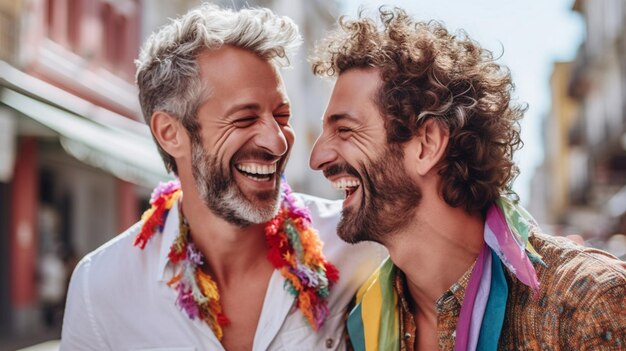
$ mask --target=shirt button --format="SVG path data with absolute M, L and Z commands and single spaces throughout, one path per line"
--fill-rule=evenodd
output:
M 407 340 L 411 338 L 411 334 L 407 332 L 407 333 L 404 334 L 404 339 Z
M 325 342 L 326 348 L 330 349 L 331 348 L 334 346 L 334 340 L 331 338 L 327 338 Z

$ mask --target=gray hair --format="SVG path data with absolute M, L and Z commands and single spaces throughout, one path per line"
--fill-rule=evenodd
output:
M 197 57 L 203 50 L 217 50 L 225 44 L 248 50 L 271 63 L 283 67 L 289 66 L 288 55 L 297 49 L 301 42 L 297 26 L 291 19 L 274 14 L 271 10 L 263 8 L 248 8 L 234 11 L 206 3 L 174 20 L 150 36 L 144 44 L 136 61 L 137 69 L 136 79 L 139 90 L 139 98 L 145 121 L 149 125 L 154 111 L 163 111 L 180 119 L 193 141 L 199 142 L 199 124 L 196 117 L 198 108 L 206 98 L 206 92 L 211 87 L 205 87 L 200 80 Z M 158 149 L 168 170 L 178 174 L 174 158 L 165 152 L 157 143 Z

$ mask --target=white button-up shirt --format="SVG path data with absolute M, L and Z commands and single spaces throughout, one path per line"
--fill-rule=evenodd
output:
M 133 245 L 133 241 L 142 226 L 140 222 L 82 259 L 73 273 L 69 289 L 60 350 L 223 350 L 223 347 L 207 324 L 198 319 L 192 320 L 175 303 L 177 292 L 165 283 L 175 274 L 167 256 L 179 229 L 179 212 L 176 205 L 169 212 L 162 234 L 152 237 L 143 251 Z M 336 236 L 336 227 L 341 211 L 341 201 L 332 201 L 301 194 L 295 195 L 311 211 L 312 225 L 317 229 L 324 244 L 323 250 L 324 256 L 340 270 L 340 280 L 332 287 L 328 302 L 330 315 L 321 330 L 314 332 L 303 315 L 294 305 L 295 297 L 284 289 L 285 280 L 278 271 L 274 271 L 269 282 L 254 339 L 253 350 L 345 350 L 344 331 L 344 315 L 346 307 L 358 288 L 379 264 L 386 254 L 382 246 L 372 243 L 346 244 Z

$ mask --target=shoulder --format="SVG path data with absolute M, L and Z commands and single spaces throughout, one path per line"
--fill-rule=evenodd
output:
M 120 287 L 124 287 L 124 279 L 132 278 L 126 272 L 131 270 L 127 268 L 132 262 L 131 250 L 141 251 L 133 246 L 133 240 L 140 226 L 137 224 L 117 236 L 84 257 L 77 265 L 71 277 L 64 316 L 62 335 L 62 349 L 106 349 L 108 344 L 107 329 L 108 323 L 102 323 L 109 311 L 119 310 L 112 301 L 119 295 Z
M 342 200 L 336 200 L 326 199 L 318 197 L 311 195 L 299 193 L 295 193 L 296 198 L 300 201 L 302 205 L 308 208 L 312 216 L 317 218 L 324 219 L 334 219 L 338 220 L 341 214 L 342 208 Z
M 598 249 L 585 247 L 579 245 L 565 238 L 546 235 L 544 234 L 534 234 L 531 238 L 531 242 L 538 252 L 542 255 L 543 259 L 547 266 L 547 271 L 551 272 L 562 280 L 570 281 L 579 280 L 584 280 L 594 285 L 619 285 L 626 286 L 626 270 L 619 260 L 614 256 L 604 251 Z
M 587 311 L 595 311 L 610 318 L 624 313 L 617 310 L 623 308 L 626 303 L 626 270 L 618 259 L 610 254 L 601 250 L 580 246 L 565 238 L 551 236 L 543 234 L 534 234 L 531 238 L 532 244 L 542 256 L 546 266 L 536 265 L 537 273 L 540 281 L 542 292 L 561 306 L 570 306 L 582 312 Z
M 536 234 L 531 237 L 532 244 L 543 257 L 546 266 L 535 265 L 541 285 L 542 297 L 539 302 L 540 313 L 547 322 L 571 331 L 567 338 L 559 341 L 569 349 L 613 349 L 622 337 L 626 337 L 626 315 L 624 311 L 626 304 L 626 270 L 618 259 L 606 252 L 597 249 L 580 246 L 565 238 Z M 550 315 L 555 316 L 557 324 L 554 319 L 546 318 Z
M 160 248 L 161 235 L 155 235 L 143 250 L 133 245 L 135 238 L 141 227 L 140 221 L 84 257 L 77 265 L 72 275 L 71 281 L 73 286 L 82 285 L 88 292 L 97 294 L 102 291 L 107 291 L 113 286 L 128 285 L 129 281 L 145 279 L 150 276 L 155 276 Z
M 141 250 L 133 245 L 134 239 L 141 227 L 141 223 L 138 222 L 122 233 L 116 236 L 82 258 L 74 271 L 79 272 L 96 269 L 106 266 L 111 270 L 123 265 L 133 256 L 132 253 L 136 251 L 137 255 Z

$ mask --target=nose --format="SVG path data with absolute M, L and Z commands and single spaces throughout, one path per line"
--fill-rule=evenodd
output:
M 256 140 L 256 144 L 261 148 L 276 156 L 281 156 L 285 154 L 294 140 L 294 137 L 290 130 L 284 130 L 281 127 L 271 115 L 262 123 L 261 129 L 258 134 Z
M 334 162 L 337 158 L 337 154 L 333 147 L 327 140 L 323 132 L 318 138 L 315 143 L 311 152 L 310 160 L 309 165 L 314 170 L 322 170 L 326 167 Z

